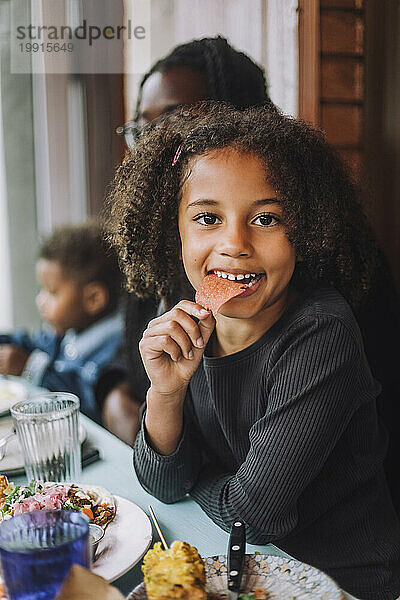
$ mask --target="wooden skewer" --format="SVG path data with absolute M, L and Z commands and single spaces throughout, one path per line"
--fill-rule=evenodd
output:
M 156 518 L 152 507 L 149 505 L 148 507 L 150 514 L 160 538 L 165 550 L 168 550 L 169 548 L 163 535 Z

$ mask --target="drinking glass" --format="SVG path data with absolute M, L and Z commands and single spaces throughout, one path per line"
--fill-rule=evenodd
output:
M 56 392 L 52 393 L 44 393 L 19 402 L 11 408 L 11 413 L 23 454 L 26 473 L 28 480 L 55 481 L 79 481 L 81 470 L 81 450 L 79 438 L 78 416 L 79 412 L 79 400 L 75 395 L 64 392 Z
M 91 563 L 91 555 L 89 539 L 89 520 L 85 515 L 76 512 L 61 510 L 42 510 L 21 514 L 0 524 L 0 558 L 7 596 L 11 600 L 53 600 L 59 591 L 64 580 L 73 564 L 78 564 L 90 569 Z

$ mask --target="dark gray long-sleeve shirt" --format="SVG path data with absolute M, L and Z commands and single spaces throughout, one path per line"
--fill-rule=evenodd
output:
M 307 289 L 283 316 L 254 344 L 235 354 L 217 358 L 209 356 L 206 351 L 201 364 L 192 378 L 185 404 L 185 428 L 178 448 L 172 456 L 160 456 L 148 445 L 144 425 L 134 447 L 134 465 L 142 486 L 164 502 L 176 502 L 188 492 L 218 525 L 228 531 L 233 519 L 239 516 L 246 522 L 248 541 L 258 544 L 275 543 L 292 556 L 325 570 L 347 591 L 365 600 L 394 600 L 400 593 L 400 529 L 388 490 L 382 466 L 387 444 L 385 434 L 377 418 L 375 402 L 380 388 L 372 377 L 365 357 L 357 324 L 346 302 L 334 289 L 326 288 Z

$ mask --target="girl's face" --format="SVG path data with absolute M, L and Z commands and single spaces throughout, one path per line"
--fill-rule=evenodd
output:
M 233 298 L 222 307 L 220 313 L 228 317 L 249 319 L 280 304 L 286 304 L 288 288 L 295 266 L 296 259 L 295 250 L 287 238 L 281 204 L 273 187 L 268 183 L 263 165 L 256 156 L 239 152 L 231 147 L 223 150 L 215 150 L 207 155 L 196 158 L 191 165 L 190 174 L 183 186 L 178 218 L 182 257 L 186 273 L 193 287 L 197 290 L 206 275 L 213 272 L 219 275 L 236 275 L 256 274 L 255 283 L 241 296 Z

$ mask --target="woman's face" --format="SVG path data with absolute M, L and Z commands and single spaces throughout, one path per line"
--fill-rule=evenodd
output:
M 264 167 L 259 159 L 253 155 L 240 153 L 234 149 L 229 148 L 196 158 L 190 166 L 190 174 L 183 187 L 178 214 L 178 221 L 181 244 L 181 253 L 186 273 L 193 287 L 197 290 L 206 275 L 212 272 L 220 276 L 239 275 L 238 285 L 250 280 L 241 275 L 255 274 L 254 282 L 243 296 L 237 296 L 225 304 L 220 311 L 225 316 L 245 319 L 254 317 L 278 303 L 286 302 L 289 283 L 295 267 L 296 258 L 295 251 L 287 237 L 281 204 L 274 189 L 267 181 Z
M 189 105 L 208 98 L 207 85 L 205 77 L 199 72 L 187 67 L 175 67 L 163 72 L 155 72 L 147 79 L 143 86 L 138 118 L 138 123 L 145 124 L 150 122 L 182 105 Z

